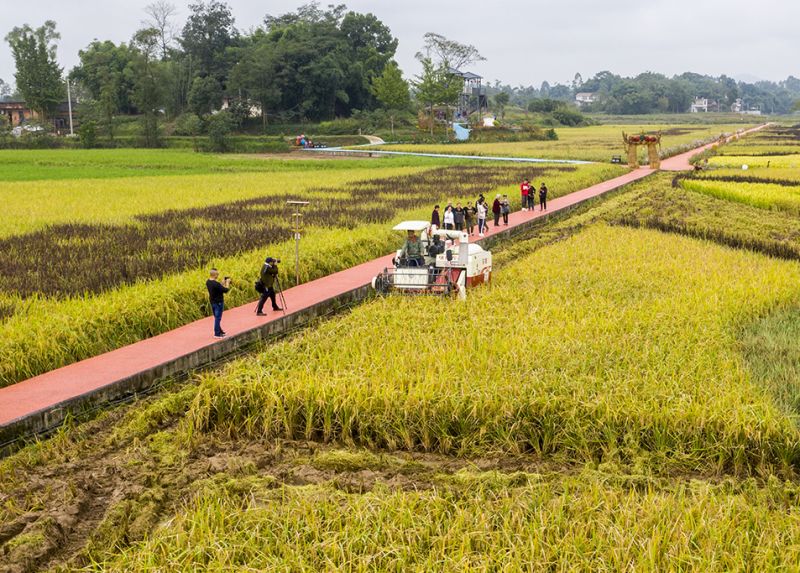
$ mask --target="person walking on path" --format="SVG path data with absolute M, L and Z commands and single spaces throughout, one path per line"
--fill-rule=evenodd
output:
M 441 226 L 441 222 L 439 210 L 439 205 L 435 205 L 434 209 L 431 216 L 431 225 L 433 225 L 440 229 Z
M 527 211 L 529 206 L 529 195 L 531 188 L 529 180 L 525 178 L 520 186 L 521 196 L 521 211 Z
M 499 227 L 499 221 L 501 213 L 501 204 L 500 200 L 501 196 L 497 194 L 492 206 L 492 210 L 494 218 L 494 227 Z
M 547 196 L 548 190 L 545 184 L 546 183 L 542 183 L 539 190 L 540 210 L 547 210 Z
M 455 229 L 458 231 L 464 231 L 465 215 L 465 210 L 462 208 L 460 203 L 457 203 L 456 207 L 453 212 Z
M 224 308 L 224 294 L 230 291 L 231 281 L 230 277 L 225 277 L 221 283 L 219 280 L 219 271 L 215 268 L 211 268 L 209 278 L 206 282 L 206 286 L 209 294 L 209 299 L 214 319 L 214 338 L 224 338 L 226 334 L 221 327 L 221 321 Z
M 445 211 L 444 216 L 444 228 L 447 230 L 453 230 L 455 227 L 454 214 L 452 206 L 448 205 Z
M 260 296 L 257 306 L 256 311 L 257 316 L 265 316 L 263 308 L 268 298 L 271 300 L 272 308 L 274 312 L 283 310 L 277 305 L 276 298 L 275 284 L 278 273 L 278 264 L 280 261 L 271 257 L 267 257 L 261 269 L 259 282 L 261 283 Z
M 484 237 L 484 232 L 486 228 L 486 217 L 488 212 L 488 208 L 484 200 L 480 199 L 476 206 L 478 226 L 478 233 L 480 237 Z
M 475 222 L 477 211 L 476 213 L 476 208 L 469 204 L 464 209 L 464 215 L 467 232 L 471 237 L 474 233 Z
M 507 195 L 503 195 L 501 202 L 501 212 L 504 226 L 508 225 L 510 209 L 510 204 Z

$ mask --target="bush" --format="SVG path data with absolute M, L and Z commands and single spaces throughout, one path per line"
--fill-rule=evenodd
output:
M 552 114 L 554 118 L 561 124 L 565 126 L 571 126 L 573 127 L 585 124 L 587 118 L 583 114 L 576 110 L 564 107 L 555 110 Z
M 325 121 L 320 123 L 315 131 L 319 134 L 328 135 L 345 135 L 358 133 L 361 123 L 354 117 L 349 118 L 341 118 L 330 121 Z
M 176 119 L 175 124 L 174 134 L 180 136 L 196 136 L 201 134 L 203 129 L 202 121 L 195 113 L 183 113 Z
M 96 147 L 97 143 L 97 129 L 96 122 L 92 120 L 89 120 L 82 123 L 78 131 L 79 138 L 81 146 L 86 149 L 90 149 Z
M 528 105 L 528 111 L 536 113 L 536 112 L 543 113 L 551 113 L 560 108 L 565 107 L 565 103 L 560 101 L 546 98 L 538 98 L 530 101 Z
M 230 144 L 229 137 L 234 128 L 235 123 L 230 113 L 226 111 L 221 111 L 209 117 L 206 123 L 206 129 L 212 151 L 228 151 Z

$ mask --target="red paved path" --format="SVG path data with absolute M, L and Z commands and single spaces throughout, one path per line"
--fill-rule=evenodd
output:
M 87 394 L 159 365 L 166 363 L 216 343 L 212 336 L 213 318 L 209 317 L 137 343 L 60 368 L 4 388 L 0 388 L 0 427 L 40 411 L 48 410 L 67 400 Z M 392 254 L 284 291 L 287 307 L 293 312 L 310 307 L 323 300 L 345 293 L 369 283 L 372 277 L 391 264 Z M 646 167 L 582 190 L 548 201 L 548 213 L 554 213 L 650 175 L 653 171 Z M 255 329 L 267 322 L 280 318 L 283 314 L 270 311 L 267 317 L 257 317 L 254 313 L 255 302 L 225 311 L 222 325 L 230 337 Z M 662 168 L 666 170 L 690 170 L 689 158 L 711 145 L 662 161 Z M 542 211 L 510 213 L 509 226 L 489 230 L 486 236 L 543 216 Z

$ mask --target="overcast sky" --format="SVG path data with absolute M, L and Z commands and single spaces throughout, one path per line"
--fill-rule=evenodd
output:
M 432 31 L 477 47 L 487 59 L 471 68 L 492 82 L 496 79 L 515 85 L 539 85 L 542 81 L 569 82 L 577 71 L 586 79 L 602 69 L 629 76 L 648 70 L 672 75 L 686 70 L 714 75 L 726 74 L 750 81 L 755 78 L 781 80 L 791 74 L 800 77 L 800 0 L 600 0 L 349 0 L 348 8 L 361 12 L 372 12 L 388 25 L 399 40 L 397 59 L 408 77 L 419 71 L 413 55 L 421 48 L 423 33 Z M 0 17 L 0 32 L 3 37 L 12 27 L 26 23 L 36 27 L 48 19 L 55 20 L 62 37 L 58 52 L 59 62 L 68 70 L 78 62 L 77 52 L 95 38 L 127 42 L 145 17 L 143 8 L 153 0 L 31 0 L 21 3 L 1 0 L 5 8 Z M 259 25 L 266 13 L 283 14 L 307 2 L 300 0 L 228 0 L 240 31 Z M 14 66 L 7 43 L 0 50 L 0 78 L 13 82 Z M 187 14 L 189 0 L 171 0 L 180 12 L 176 20 L 181 27 Z

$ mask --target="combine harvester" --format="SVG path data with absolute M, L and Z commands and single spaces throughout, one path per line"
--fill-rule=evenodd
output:
M 409 238 L 414 237 L 420 244 L 420 257 L 409 257 L 404 253 L 405 249 L 398 250 L 392 268 L 386 268 L 372 280 L 372 286 L 378 294 L 386 294 L 393 292 L 412 294 L 457 295 L 460 299 L 465 300 L 467 288 L 490 282 L 492 269 L 492 254 L 478 245 L 470 242 L 467 232 L 438 229 L 424 221 L 406 221 L 395 226 L 392 230 L 408 232 Z

